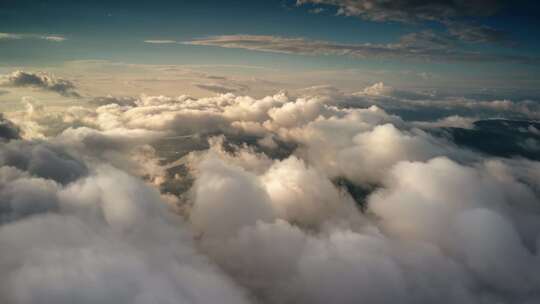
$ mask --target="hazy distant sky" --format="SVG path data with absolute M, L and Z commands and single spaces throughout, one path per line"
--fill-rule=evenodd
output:
M 207 0 L 189 1 L 108 1 L 8 0 L 0 2 L 0 66 L 4 72 L 19 67 L 38 69 L 53 67 L 62 68 L 71 61 L 103 60 L 111 63 L 157 65 L 227 67 L 226 73 L 290 83 L 300 78 L 308 85 L 332 84 L 353 90 L 376 80 L 388 82 L 395 86 L 487 89 L 496 88 L 533 90 L 538 87 L 540 72 L 540 21 L 537 2 L 484 0 L 464 1 L 391 1 L 387 3 L 379 1 L 319 0 L 211 1 Z

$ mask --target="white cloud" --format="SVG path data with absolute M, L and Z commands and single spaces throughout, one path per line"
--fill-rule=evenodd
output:
M 42 36 L 39 38 L 46 40 L 56 42 L 62 42 L 68 39 L 64 38 L 66 37 L 55 35 L 45 35 L 47 36 Z
M 358 58 L 396 59 L 402 58 L 427 61 L 473 62 L 503 62 L 526 63 L 537 62 L 539 58 L 533 57 L 473 52 L 456 48 L 449 37 L 441 36 L 429 31 L 405 35 L 397 43 L 381 44 L 366 43 L 358 44 L 349 44 L 326 41 L 312 40 L 304 38 L 294 38 L 264 35 L 230 35 L 214 36 L 182 42 L 186 45 L 209 46 L 288 54 L 311 55 L 324 55 L 347 56 Z
M 176 44 L 179 42 L 172 40 L 144 40 L 145 43 L 154 44 Z
M 63 36 L 59 35 L 54 35 L 32 34 L 27 34 L 5 33 L 0 33 L 0 40 L 14 40 L 29 39 L 33 39 L 44 40 L 54 42 L 63 42 L 67 40 L 67 38 Z
M 30 106 L 19 121 L 36 124 L 42 135 L 39 140 L 9 138 L 0 143 L 0 247 L 4 249 L 0 258 L 0 301 L 11 303 L 95 303 L 215 303 L 388 303 L 398 298 L 402 303 L 532 303 L 537 302 L 540 277 L 537 273 L 540 208 L 539 162 L 523 159 L 495 158 L 456 146 L 451 139 L 430 132 L 433 128 L 449 126 L 470 126 L 468 118 L 453 116 L 425 123 L 408 120 L 383 109 L 390 106 L 419 110 L 441 98 L 437 94 L 399 90 L 380 83 L 352 95 L 333 91 L 327 95 L 292 97 L 284 93 L 258 98 L 225 94 L 203 98 L 142 95 L 137 98 L 100 98 L 91 105 L 63 108 L 62 113 Z M 505 113 L 519 106 L 511 102 L 491 103 L 469 100 L 458 101 L 441 99 L 437 109 L 486 108 Z M 525 133 L 535 136 L 533 127 Z
M 247 303 L 245 292 L 228 279 L 204 257 L 197 254 L 188 232 L 180 219 L 166 211 L 167 205 L 155 189 L 136 178 L 107 165 L 92 165 L 90 172 L 75 175 L 74 167 L 89 166 L 59 150 L 49 148 L 44 144 L 12 141 L 1 146 L 3 163 L 0 172 L 0 194 L 2 207 L 0 211 L 0 245 L 4 248 L 0 263 L 3 275 L 0 296 L 2 303 L 70 303 L 74 301 L 81 303 L 147 303 L 151 301 L 162 303 L 180 302 L 193 303 L 211 302 L 238 303 Z M 23 154 L 6 158 L 6 149 Z
M 424 128 L 449 128 L 449 127 L 453 128 L 474 129 L 474 122 L 478 119 L 467 117 L 463 117 L 456 115 L 452 115 L 435 121 L 421 122 L 416 122 L 415 125 Z
M 0 40 L 2 40 L 7 39 L 5 40 L 14 39 L 20 39 L 21 37 L 19 35 L 10 33 L 0 33 Z

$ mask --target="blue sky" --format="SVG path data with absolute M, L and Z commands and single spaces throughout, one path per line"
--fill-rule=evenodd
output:
M 346 0 L 264 1 L 48 1 L 3 1 L 0 5 L 0 43 L 0 65 L 4 67 L 17 66 L 46 67 L 76 60 L 101 60 L 138 64 L 213 65 L 245 65 L 277 68 L 285 72 L 359 69 L 396 72 L 413 71 L 427 75 L 439 75 L 444 79 L 469 79 L 483 87 L 490 85 L 484 80 L 494 78 L 493 86 L 520 89 L 535 89 L 539 83 L 539 43 L 536 38 L 540 36 L 538 5 L 531 2 L 471 1 L 476 7 L 457 7 L 453 1 L 435 1 L 437 9 L 418 7 L 413 4 L 431 1 L 394 1 L 399 9 L 383 6 L 371 11 L 337 13 L 374 0 L 350 1 Z M 482 29 L 481 36 L 458 36 L 472 29 Z M 50 36 L 63 38 L 59 41 L 42 38 Z M 155 40 L 166 41 L 170 43 L 146 43 Z M 277 46 L 274 37 L 282 38 Z M 302 39 L 298 43 L 286 39 Z M 397 14 L 406 11 L 405 17 Z

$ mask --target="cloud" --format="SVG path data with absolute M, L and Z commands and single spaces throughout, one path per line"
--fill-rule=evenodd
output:
M 410 91 L 391 87 L 380 82 L 350 95 L 327 87 L 312 87 L 308 94 L 292 97 L 285 92 L 258 98 L 227 93 L 203 98 L 142 95 L 136 98 L 100 97 L 90 105 L 66 107 L 56 113 L 54 109 L 29 107 L 23 112 L 5 115 L 23 127 L 31 123 L 43 131 L 41 139 L 14 139 L 0 143 L 0 272 L 0 301 L 8 303 L 149 303 L 386 303 L 398 300 L 403 303 L 537 303 L 540 284 L 538 250 L 540 224 L 540 163 L 531 159 L 495 157 L 463 147 L 441 127 L 456 126 L 471 127 L 473 117 L 460 115 L 465 107 L 481 118 L 488 107 L 493 116 L 512 116 L 516 110 L 525 115 L 525 103 L 482 101 L 447 96 L 431 91 Z M 520 122 L 503 130 L 534 139 L 538 128 L 534 122 Z M 397 110 L 444 112 L 444 120 L 434 114 L 426 121 L 409 120 Z M 527 103 L 528 116 L 539 112 Z M 484 132 L 475 124 L 467 132 Z
M 67 40 L 68 39 L 63 36 L 59 35 L 53 35 L 31 34 L 25 34 L 5 33 L 0 33 L 0 41 L 5 40 L 14 40 L 29 39 L 33 39 L 44 40 L 54 42 L 63 42 Z
M 371 96 L 381 96 L 393 94 L 394 91 L 392 87 L 385 86 L 383 82 L 379 82 L 367 87 L 363 90 L 364 95 L 365 94 Z
M 370 303 L 385 303 L 399 297 L 404 304 L 444 299 L 444 303 L 476 303 L 485 297 L 492 299 L 518 298 L 533 301 L 536 282 L 540 279 L 529 267 L 538 263 L 533 249 L 538 232 L 534 227 L 518 224 L 522 216 L 528 217 L 528 208 L 535 208 L 533 218 L 538 218 L 537 198 L 529 188 L 510 175 L 506 164 L 499 161 L 471 166 L 461 165 L 446 158 L 434 158 L 425 162 L 399 162 L 390 169 L 382 187 L 367 198 L 369 209 L 375 218 L 365 217 L 356 211 L 329 213 L 323 210 L 348 206 L 349 197 L 340 195 L 330 183 L 326 190 L 324 176 L 301 164 L 294 158 L 277 162 L 260 178 L 230 166 L 213 158 L 211 162 L 203 162 L 198 168 L 201 177 L 211 173 L 215 180 L 195 184 L 196 193 L 208 185 L 218 185 L 222 199 L 207 200 L 205 195 L 194 197 L 195 208 L 204 205 L 208 214 L 225 214 L 226 220 L 236 220 L 215 230 L 218 218 L 199 227 L 205 231 L 219 231 L 219 233 L 203 233 L 201 239 L 202 249 L 233 277 L 254 292 L 263 303 L 329 303 L 351 303 L 368 299 Z M 277 219 L 269 221 L 269 211 L 263 217 L 257 212 L 238 217 L 229 207 L 233 204 L 246 204 L 251 208 L 272 208 Z M 244 187 L 259 189 L 247 198 L 235 190 L 239 183 L 247 183 Z M 518 202 L 521 206 L 511 212 L 507 208 Z M 483 258 L 491 252 L 498 252 L 494 258 Z M 496 267 L 502 260 L 507 261 L 503 267 Z M 363 154 L 375 155 L 363 149 Z M 529 240 L 524 245 L 520 239 Z
M 135 106 L 136 104 L 135 105 L 136 98 L 125 96 L 117 97 L 110 95 L 106 96 L 102 96 L 94 97 L 90 102 L 90 103 L 95 105 L 100 106 L 111 104 L 117 104 L 123 106 Z
M 448 27 L 448 31 L 451 36 L 456 38 L 462 41 L 476 43 L 487 43 L 498 44 L 507 46 L 511 44 L 511 40 L 508 33 L 488 26 L 482 25 L 474 25 L 461 23 L 451 22 L 445 22 Z
M 467 117 L 463 117 L 456 115 L 446 117 L 442 118 L 435 121 L 423 122 L 416 122 L 417 126 L 425 128 L 453 128 L 474 129 L 474 122 L 478 119 Z
M 524 63 L 537 62 L 537 58 L 515 55 L 504 55 L 467 51 L 452 47 L 453 43 L 450 37 L 439 36 L 430 31 L 404 35 L 399 42 L 391 44 L 373 44 L 369 43 L 357 44 L 347 44 L 325 41 L 311 40 L 303 38 L 291 38 L 276 36 L 254 35 L 231 35 L 215 36 L 183 42 L 184 44 L 202 46 L 210 46 L 226 48 L 246 49 L 248 50 L 287 54 L 348 56 L 358 58 L 377 58 L 381 59 L 404 58 L 429 61 L 487 62 L 503 62 Z
M 62 42 L 66 40 L 66 38 L 62 36 L 54 35 L 50 35 L 46 36 L 43 36 L 39 39 L 42 39 L 55 42 Z
M 6 33 L 0 33 L 0 39 L 3 40 L 15 39 L 19 39 L 20 36 L 16 34 Z
M 76 90 L 76 86 L 71 81 L 64 79 L 55 77 L 55 76 L 43 73 L 38 73 L 26 72 L 18 70 L 3 76 L 0 79 L 0 85 L 15 87 L 32 87 L 47 91 L 51 91 L 67 97 L 80 97 L 79 93 Z
M 226 303 L 247 303 L 244 292 L 226 277 L 205 258 L 197 254 L 187 233 L 178 219 L 168 219 L 162 208 L 164 204 L 156 191 L 136 179 L 109 167 L 100 167 L 91 175 L 65 187 L 44 180 L 27 177 L 23 173 L 2 171 L 2 177 L 12 173 L 12 180 L 4 183 L 2 189 L 3 204 L 11 204 L 13 212 L 19 212 L 20 219 L 1 225 L 0 244 L 6 249 L 1 259 L 4 266 L 0 299 L 8 303 L 69 303 L 75 300 L 81 303 L 146 303 L 150 301 L 161 303 L 179 302 L 194 303 L 219 301 Z M 21 213 L 31 203 L 36 204 L 33 214 Z M 161 247 L 166 242 L 172 246 Z
M 88 170 L 85 164 L 77 157 L 68 152 L 61 146 L 52 145 L 48 143 L 35 142 L 31 141 L 11 141 L 7 143 L 2 143 L 2 148 L 0 154 L 0 165 L 12 167 L 44 179 L 49 179 L 61 184 L 65 184 L 73 181 L 87 174 Z
M 420 115 L 423 111 L 432 112 L 428 117 L 436 113 L 450 116 L 458 114 L 476 117 L 480 115 L 487 117 L 495 115 L 501 115 L 508 118 L 512 117 L 532 119 L 538 119 L 540 112 L 539 104 L 536 101 L 527 99 L 521 100 L 494 100 L 474 99 L 451 95 L 439 94 L 433 91 L 403 90 L 396 89 L 381 82 L 367 87 L 362 91 L 353 93 L 352 96 L 346 97 L 344 103 L 354 107 L 361 106 L 377 105 L 389 110 L 400 112 L 409 111 Z
M 5 118 L 3 114 L 1 112 L 0 114 L 0 140 L 6 140 L 19 139 L 21 136 L 21 132 L 18 126 L 17 126 L 9 120 Z
M 501 8 L 502 4 L 499 0 L 451 1 L 439 1 L 435 3 L 431 1 L 387 1 L 365 0 L 358 1 L 350 0 L 297 0 L 296 6 L 308 5 L 315 6 L 310 11 L 324 8 L 320 6 L 328 6 L 337 8 L 337 14 L 341 15 L 358 17 L 365 20 L 379 22 L 393 22 L 416 23 L 431 21 L 439 22 L 447 27 L 449 36 L 463 42 L 482 43 L 491 43 L 508 46 L 511 40 L 508 33 L 488 26 L 468 23 L 462 21 L 463 17 L 480 17 L 493 15 Z
M 145 43 L 154 44 L 177 44 L 178 42 L 174 40 L 144 40 Z
M 2 275 L 0 291 L 0 301 L 7 303 L 70 303 L 74 301 L 81 303 L 147 303 L 151 301 L 159 303 L 207 303 L 219 301 L 225 303 L 248 303 L 246 292 L 229 279 L 205 257 L 197 253 L 189 232 L 181 219 L 167 211 L 167 200 L 156 189 L 137 178 L 94 158 L 84 150 L 72 150 L 77 140 L 57 142 L 14 140 L 0 145 L 0 246 L 5 249 L 0 260 Z M 106 153 L 98 144 L 94 148 Z
M 365 0 L 356 1 L 354 0 L 297 0 L 296 4 L 299 6 L 308 4 L 330 6 L 338 8 L 338 14 L 349 16 L 356 16 L 366 20 L 375 21 L 388 21 L 407 22 L 424 21 L 428 20 L 433 21 L 443 21 L 450 18 L 470 16 L 484 16 L 493 14 L 500 8 L 500 1 L 494 0 L 477 0 L 464 2 L 460 1 L 438 1 L 435 3 L 432 1 L 387 1 Z
M 233 93 L 242 90 L 238 88 L 233 86 L 216 83 L 195 83 L 194 85 L 199 88 L 209 91 L 219 93 Z

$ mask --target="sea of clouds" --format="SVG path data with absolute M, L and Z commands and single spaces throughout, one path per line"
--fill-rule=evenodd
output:
M 519 131 L 538 144 L 538 104 L 531 101 L 482 101 L 400 91 L 377 84 L 354 94 L 316 94 L 292 97 L 284 92 L 262 98 L 224 94 L 205 98 L 154 96 L 131 98 L 104 97 L 53 112 L 27 99 L 26 110 L 0 116 L 0 303 L 460 303 L 539 303 L 540 297 L 540 162 L 524 157 L 501 157 L 456 144 L 449 129 L 475 130 L 475 120 L 493 117 L 519 119 L 527 125 Z M 412 113 L 438 113 L 436 119 L 420 121 L 407 118 Z

